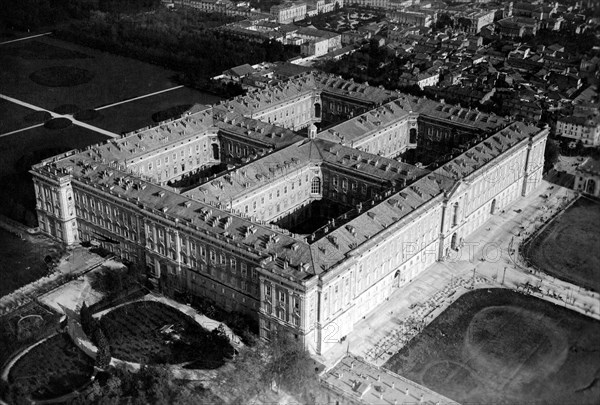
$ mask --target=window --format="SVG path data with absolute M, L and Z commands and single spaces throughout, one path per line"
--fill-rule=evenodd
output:
M 216 260 L 216 255 L 215 251 L 211 249 L 210 252 L 210 261 L 214 263 Z
M 271 286 L 267 285 L 265 285 L 265 295 L 268 297 L 272 296 L 271 295 Z
M 320 194 L 321 192 L 321 180 L 319 177 L 315 177 L 314 179 L 313 177 L 311 188 L 311 193 L 316 194 Z
M 280 302 L 285 303 L 286 299 L 285 291 L 280 290 L 279 293 L 279 301 L 282 301 Z
M 235 272 L 236 266 L 236 259 L 232 257 L 231 259 L 230 257 L 230 268 L 234 270 Z

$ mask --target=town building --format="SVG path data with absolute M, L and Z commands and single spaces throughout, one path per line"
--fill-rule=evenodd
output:
M 556 128 L 556 134 L 577 141 L 581 141 L 585 147 L 592 147 L 600 145 L 600 115 L 596 114 L 588 114 L 565 116 L 557 119 Z
M 574 189 L 580 192 L 597 197 L 600 197 L 600 160 L 591 158 L 587 158 L 585 162 L 578 167 L 577 167 L 575 176 Z
M 80 150 L 73 150 L 43 161 L 32 168 L 40 230 L 68 245 L 93 240 L 120 257 L 146 265 L 149 282 L 165 294 L 186 293 L 201 295 L 227 310 L 243 311 L 254 316 L 260 325 L 260 336 L 268 340 L 275 331 L 289 333 L 316 354 L 325 353 L 351 331 L 356 323 L 433 263 L 455 257 L 465 246 L 465 239 L 489 219 L 540 185 L 548 129 L 349 81 L 313 71 L 199 111 Z M 469 140 L 469 146 L 433 171 L 408 164 L 394 158 L 428 140 L 459 136 Z M 222 165 L 226 170 L 185 189 L 177 186 L 178 179 Z M 317 127 L 327 120 L 335 126 L 320 132 Z M 304 135 L 291 131 L 303 128 Z
M 270 12 L 276 19 L 278 23 L 282 24 L 286 24 L 301 20 L 305 18 L 307 14 L 307 4 L 304 2 L 289 2 L 278 5 L 272 6 Z

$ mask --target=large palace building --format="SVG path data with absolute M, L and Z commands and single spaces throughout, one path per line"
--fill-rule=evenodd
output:
M 214 106 L 80 150 L 74 150 L 41 162 L 32 168 L 40 229 L 68 245 L 94 240 L 124 259 L 146 263 L 149 278 L 159 291 L 193 293 L 207 298 L 226 309 L 247 312 L 258 317 L 261 336 L 268 339 L 274 330 L 289 332 L 315 353 L 324 353 L 385 299 L 432 264 L 460 251 L 464 239 L 494 214 L 530 192 L 540 183 L 548 130 L 499 117 L 312 72 Z M 464 147 L 434 169 L 402 163 L 402 156 L 418 147 L 434 149 L 436 144 L 454 139 Z

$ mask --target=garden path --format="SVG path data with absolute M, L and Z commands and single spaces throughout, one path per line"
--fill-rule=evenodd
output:
M 11 369 L 21 357 L 27 354 L 31 350 L 35 347 L 43 343 L 49 339 L 57 335 L 59 333 L 57 332 L 54 333 L 24 349 L 11 360 L 7 365 L 3 371 L 1 377 L 3 381 L 8 381 L 8 377 Z
M 59 114 L 55 112 L 31 104 L 0 93 L 0 99 L 4 99 L 8 101 L 22 106 L 36 111 L 43 111 L 47 112 L 51 114 L 53 118 L 64 118 L 68 119 L 75 125 L 86 128 L 91 130 L 113 138 L 120 138 L 120 135 L 114 133 L 77 120 L 73 116 L 69 114 Z
M 47 32 L 45 33 L 39 34 L 17 39 L 5 41 L 0 43 L 0 45 L 2 45 L 16 42 L 26 40 L 43 36 L 51 35 L 53 33 L 51 32 Z

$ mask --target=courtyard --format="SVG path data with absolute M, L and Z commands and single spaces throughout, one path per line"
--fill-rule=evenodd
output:
M 600 288 L 600 235 L 598 231 L 600 227 L 600 203 L 590 199 L 582 197 L 558 216 L 530 241 L 525 250 L 527 258 L 536 268 L 555 277 L 565 280 L 577 285 L 599 292 Z
M 461 403 L 529 403 L 536 402 L 558 404 L 572 403 L 583 404 L 596 404 L 600 399 L 600 387 L 597 383 L 597 365 L 600 361 L 600 345 L 596 339 L 600 331 L 600 322 L 542 300 L 504 289 L 481 289 L 463 295 L 386 363 L 384 367 Z

